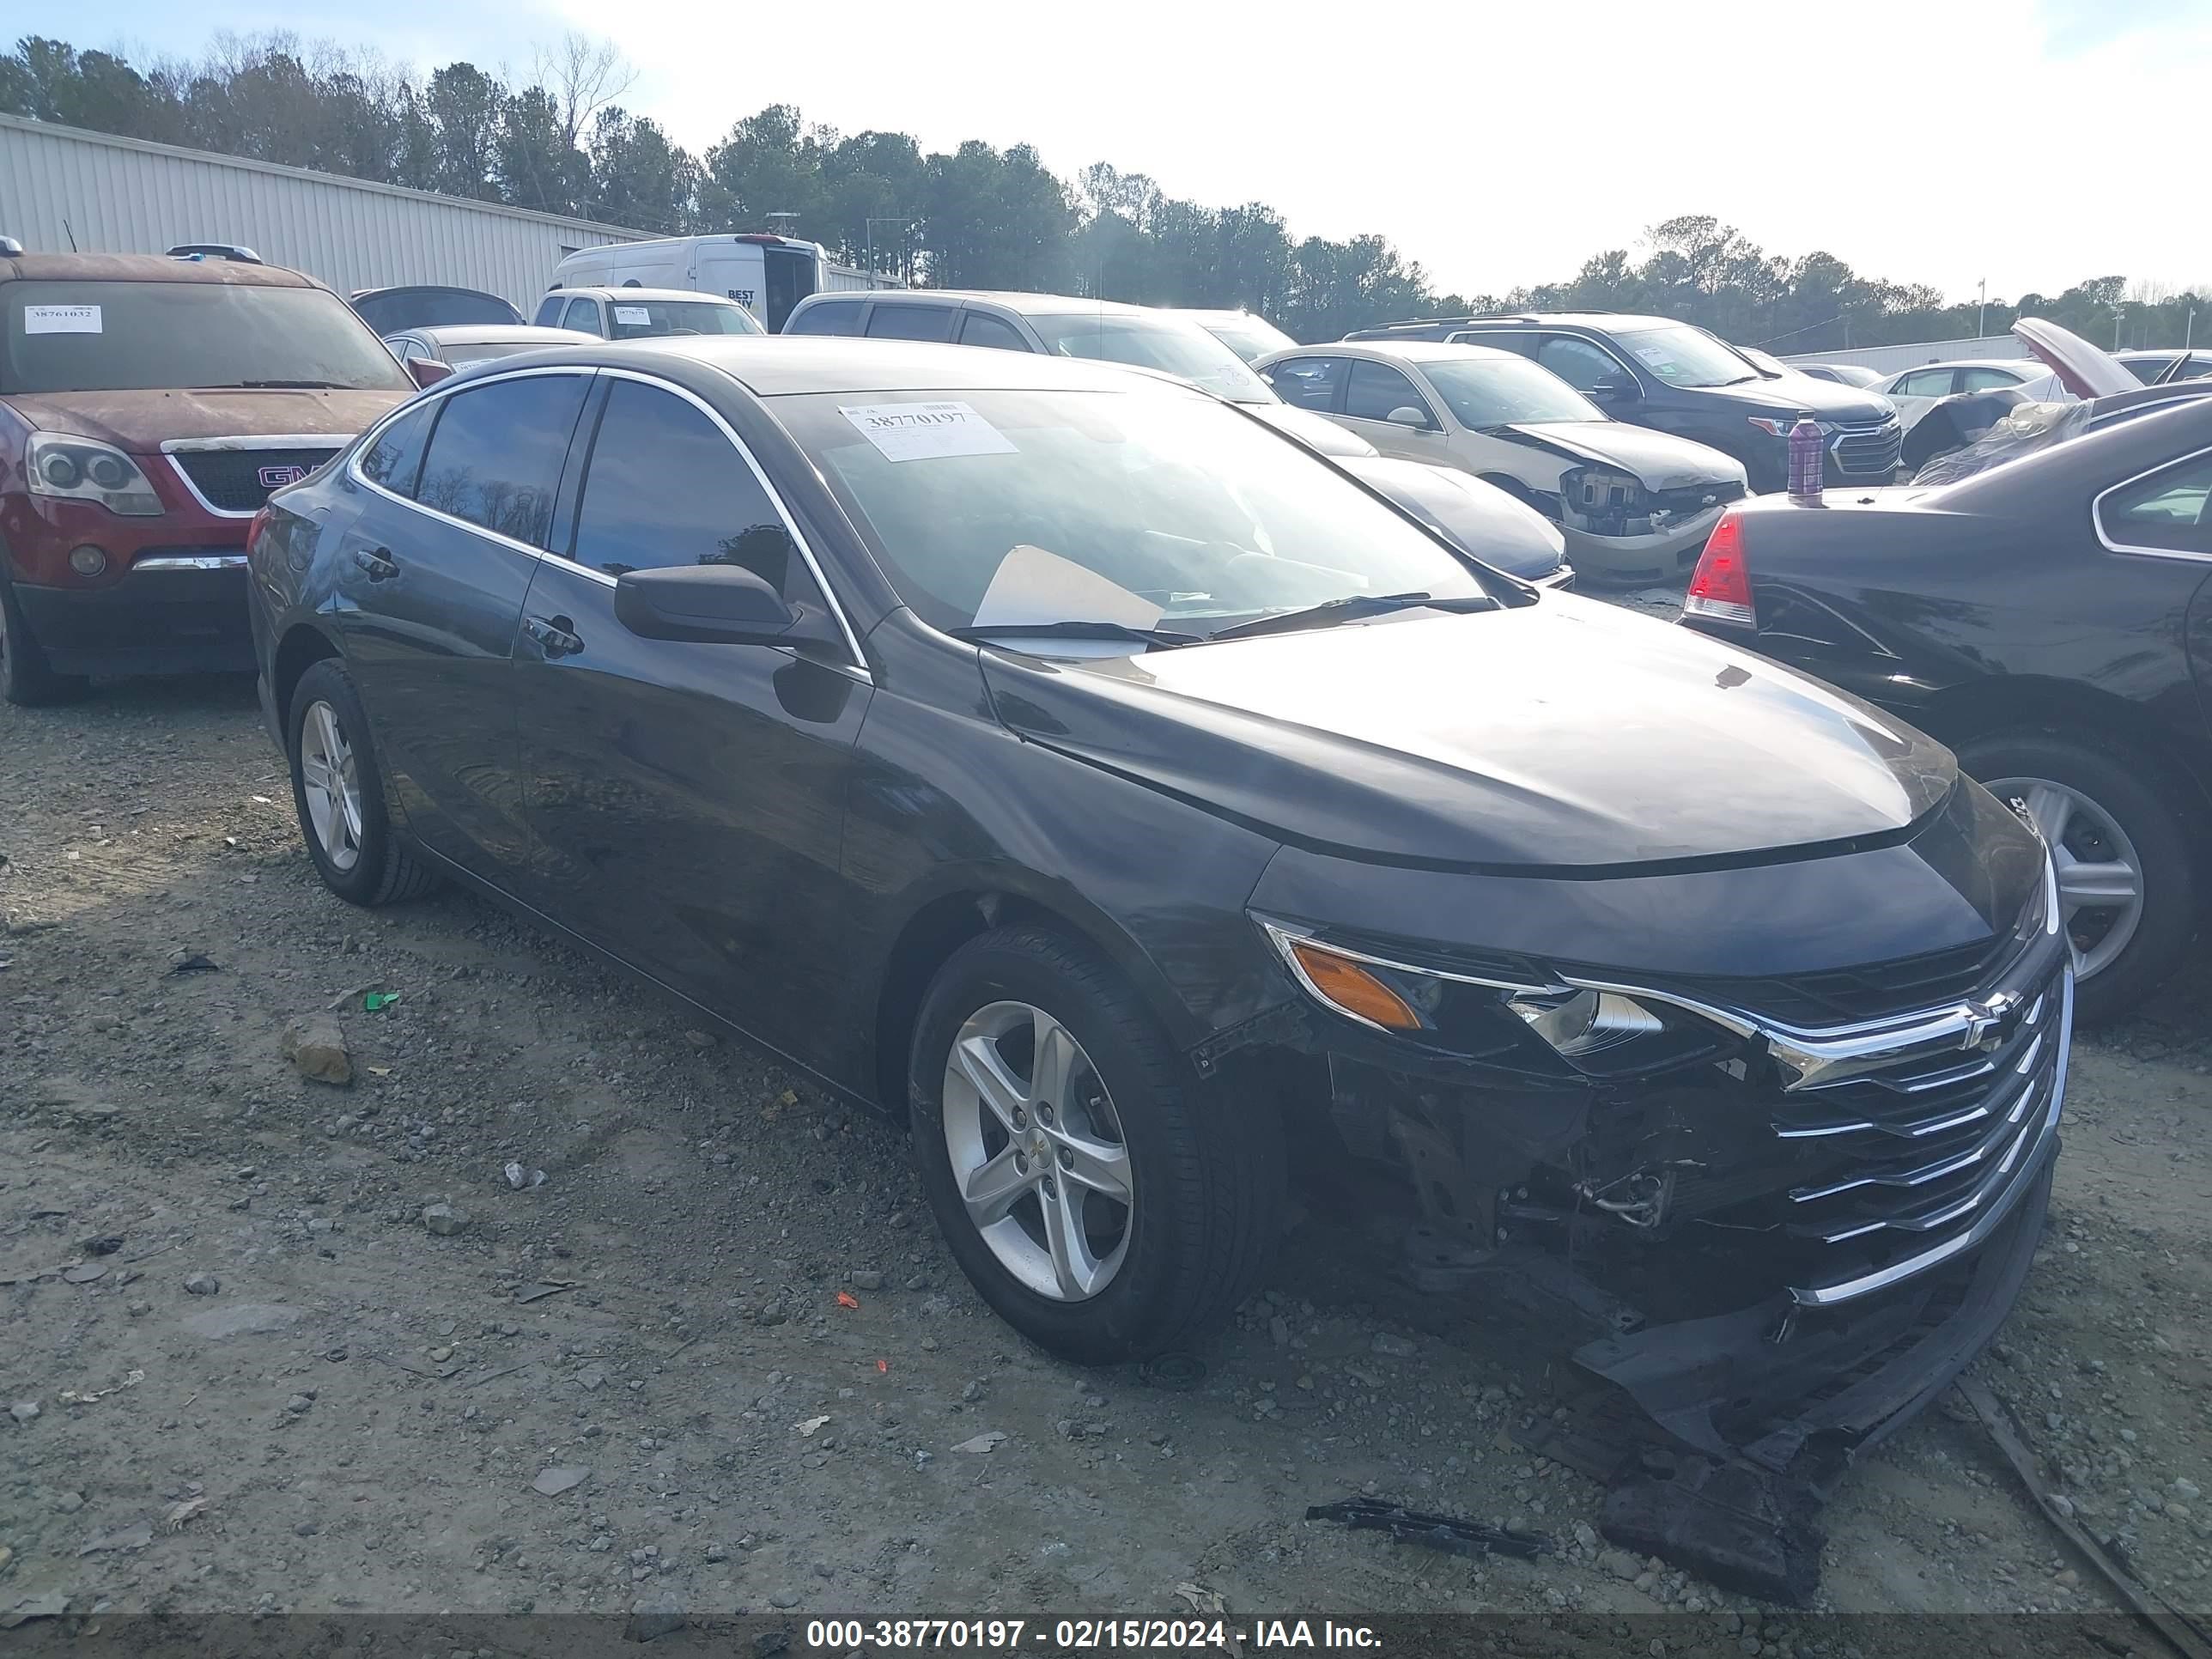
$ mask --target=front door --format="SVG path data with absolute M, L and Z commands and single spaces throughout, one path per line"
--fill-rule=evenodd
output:
M 864 675 L 773 647 L 642 640 L 616 618 L 614 580 L 625 571 L 692 562 L 740 562 L 766 577 L 793 601 L 825 603 L 776 504 L 733 436 L 701 404 L 665 385 L 609 372 L 594 412 L 573 536 L 543 563 L 526 598 L 514 684 L 530 820 L 539 846 L 525 897 L 612 952 L 776 1046 L 811 1028 L 840 988 L 842 889 L 839 871 L 845 793 L 855 740 L 872 693 Z M 833 1055 L 787 1049 L 803 1063 L 829 1063 Z
M 389 787 L 410 831 L 430 849 L 494 878 L 524 851 L 507 672 L 522 605 L 551 523 L 555 495 L 589 381 L 588 374 L 533 373 L 492 380 L 416 404 L 386 429 L 362 459 L 362 511 L 343 534 L 331 612 L 369 719 Z
M 1341 423 L 1367 440 L 1385 455 L 1437 464 L 1451 465 L 1449 442 L 1436 409 L 1407 374 L 1393 366 L 1363 358 L 1352 358 L 1344 383 Z

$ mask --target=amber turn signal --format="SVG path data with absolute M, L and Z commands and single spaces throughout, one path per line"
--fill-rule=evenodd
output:
M 1291 952 L 1315 992 L 1326 1001 L 1351 1015 L 1391 1030 L 1418 1030 L 1423 1026 L 1420 1018 L 1396 992 L 1357 962 L 1305 940 L 1286 941 Z

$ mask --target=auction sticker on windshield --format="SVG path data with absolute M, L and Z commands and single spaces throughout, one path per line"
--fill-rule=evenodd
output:
M 99 334 L 103 331 L 100 305 L 27 305 L 24 308 L 24 331 L 26 335 L 73 333 Z
M 646 307 L 617 305 L 614 308 L 614 320 L 618 325 L 631 326 L 650 326 L 650 314 Z
M 839 411 L 890 462 L 915 459 L 1016 453 L 1014 445 L 963 400 L 840 407 Z

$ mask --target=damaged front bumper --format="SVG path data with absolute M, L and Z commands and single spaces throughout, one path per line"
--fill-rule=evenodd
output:
M 1332 1116 L 1354 1151 L 1390 1157 L 1411 1176 L 1422 1211 L 1407 1266 L 1430 1289 L 1504 1287 L 1566 1314 L 1576 1366 L 1619 1393 L 1668 1449 L 1824 1487 L 1846 1459 L 1911 1419 L 1989 1342 L 2018 1295 L 2040 1235 L 2057 1150 L 2069 1048 L 2074 985 L 2063 938 L 2040 927 L 1942 1001 L 1909 1013 L 1814 1028 L 1747 1018 L 1678 986 L 1658 996 L 1745 1029 L 1746 1046 L 1729 1058 L 1653 1081 L 1620 1080 L 1581 1089 L 1453 1086 L 1443 1069 L 1394 1066 L 1375 1049 L 1332 1055 Z
M 1577 568 L 1612 581 L 1647 577 L 1656 580 L 1671 577 L 1695 562 L 1724 509 L 1717 506 L 1641 533 L 1607 533 L 1577 522 L 1575 514 L 1563 514 L 1560 526 L 1569 562 Z

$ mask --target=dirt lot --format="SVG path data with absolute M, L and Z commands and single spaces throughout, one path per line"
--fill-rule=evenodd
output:
M 325 895 L 298 847 L 285 781 L 243 684 L 212 681 L 119 685 L 60 711 L 0 710 L 0 1610 L 56 1590 L 85 1610 L 617 1610 L 667 1597 L 699 1613 L 779 1608 L 894 1613 L 1040 1607 L 1174 1614 L 1178 1584 L 1218 1591 L 1231 1610 L 1758 1608 L 1594 1543 L 1598 1489 L 1532 1456 L 1516 1440 L 1548 1407 L 1544 1367 L 1441 1306 L 1412 1326 L 1384 1313 L 1322 1224 L 1303 1225 L 1270 1291 L 1206 1354 L 1207 1379 L 1189 1393 L 1043 1360 L 983 1310 L 938 1243 L 891 1127 L 846 1109 L 465 896 L 365 915 Z M 2212 1354 L 2203 1221 L 2212 1191 L 2212 1022 L 2201 967 L 2135 1024 L 2079 1044 L 2051 1231 L 2026 1299 L 1980 1374 L 2020 1407 L 2080 1513 L 2185 1606 L 2212 1604 Z M 1938 1410 L 1854 1470 L 1832 1510 L 1823 1605 L 1841 1610 L 2102 1608 L 2106 1591 L 2030 1509 L 1978 1430 Z M 1303 1521 L 1304 1505 L 1364 1492 L 1547 1531 L 1568 1547 L 1538 1561 L 1467 1562 Z M 287 1060 L 287 1024 L 337 1006 L 357 1073 L 349 1088 L 304 1081 Z M 459 1231 L 430 1231 L 422 1211 L 442 1201 L 465 1213 Z M 546 1470 L 589 1472 L 552 1496 L 535 1488 Z M 520 1191 L 501 1176 L 510 1160 L 546 1178 Z

